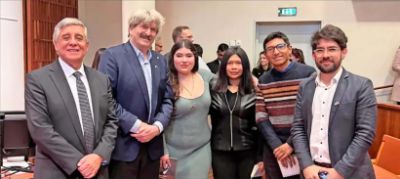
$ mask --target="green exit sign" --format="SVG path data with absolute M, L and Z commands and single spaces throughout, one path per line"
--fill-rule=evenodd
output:
M 285 8 L 279 8 L 278 11 L 278 16 L 296 16 L 297 14 L 297 8 L 295 7 L 289 7 Z

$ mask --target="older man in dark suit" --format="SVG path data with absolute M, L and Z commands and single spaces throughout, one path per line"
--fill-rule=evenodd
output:
M 317 75 L 303 82 L 300 86 L 297 102 L 294 122 L 292 126 L 292 139 L 304 178 L 309 179 L 317 179 L 322 175 L 327 175 L 327 179 L 341 179 L 345 178 L 358 179 L 375 178 L 374 173 L 368 152 L 370 146 L 374 139 L 375 134 L 376 116 L 376 100 L 372 83 L 369 79 L 350 73 L 341 67 L 341 62 L 347 54 L 347 37 L 341 29 L 332 25 L 328 25 L 314 34 L 312 40 L 313 56 L 316 64 L 320 71 Z
M 100 178 L 107 179 L 108 175 L 106 165 L 110 159 L 117 133 L 117 122 L 115 112 L 115 102 L 112 97 L 111 86 L 107 76 L 83 65 L 83 59 L 88 49 L 87 31 L 85 26 L 80 20 L 73 18 L 64 18 L 55 27 L 53 37 L 54 46 L 59 58 L 53 63 L 31 73 L 27 77 L 25 96 L 26 109 L 29 130 L 36 145 L 36 155 L 35 178 L 44 179 L 51 179 Z
M 119 130 L 115 149 L 113 153 L 110 168 L 110 177 L 118 179 L 158 179 L 159 164 L 159 160 L 163 152 L 163 139 L 161 133 L 167 127 L 172 109 L 172 101 L 173 95 L 168 81 L 166 61 L 162 55 L 151 50 L 151 46 L 156 36 L 164 22 L 164 18 L 156 10 L 139 10 L 133 14 L 129 21 L 129 41 L 106 50 L 101 58 L 99 70 L 107 74 L 111 80 L 114 96 L 117 102 L 117 114 L 119 118 Z

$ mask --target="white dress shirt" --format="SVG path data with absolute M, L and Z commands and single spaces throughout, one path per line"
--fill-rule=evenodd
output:
M 337 87 L 340 78 L 343 71 L 341 67 L 340 68 L 336 75 L 332 79 L 329 85 L 325 85 L 320 79 L 320 72 L 318 75 L 316 79 L 315 78 L 316 87 L 313 99 L 312 108 L 312 116 L 313 116 L 311 128 L 310 141 L 310 150 L 312 159 L 317 162 L 324 163 L 331 163 L 329 152 L 328 134 L 330 113 L 333 100 Z
M 77 70 L 74 69 L 60 58 L 58 58 L 60 64 L 66 78 L 72 94 L 74 99 L 81 127 L 83 133 L 84 135 L 84 131 L 83 129 L 81 112 L 80 107 L 79 98 L 76 83 L 76 79 L 74 75 L 73 74 L 77 71 L 79 71 L 82 75 L 80 78 L 85 86 L 89 101 L 89 103 L 92 115 L 92 120 L 94 120 L 93 117 L 93 108 L 91 96 L 90 86 L 89 86 L 87 77 L 85 73 L 83 63 L 81 65 L 79 69 Z

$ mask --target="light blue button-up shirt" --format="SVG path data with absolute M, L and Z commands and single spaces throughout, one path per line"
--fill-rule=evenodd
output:
M 149 100 L 149 111 L 152 111 L 152 107 L 151 103 L 152 99 L 152 82 L 151 65 L 150 61 L 152 57 L 152 54 L 150 50 L 148 50 L 147 55 L 147 59 L 145 59 L 144 55 L 139 49 L 135 47 L 133 43 L 130 42 L 137 57 L 142 69 L 144 73 Z M 137 119 L 130 131 L 134 133 L 136 133 L 139 129 L 140 125 L 142 121 L 139 119 Z M 157 126 L 161 134 L 162 130 L 163 132 L 163 127 L 161 123 L 158 121 L 154 122 L 155 123 L 153 124 Z M 150 121 L 151 116 L 150 113 L 147 120 Z

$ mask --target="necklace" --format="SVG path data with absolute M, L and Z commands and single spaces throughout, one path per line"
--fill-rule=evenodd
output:
M 183 90 L 185 90 L 192 98 L 193 96 L 193 94 L 192 93 L 194 89 L 194 77 L 193 76 L 195 75 L 191 74 L 191 77 L 192 85 L 190 90 L 182 84 L 181 87 L 182 85 Z
M 232 128 L 233 119 L 232 114 L 233 116 L 233 110 L 235 109 L 237 102 L 239 91 L 237 91 L 236 94 L 235 101 L 233 106 L 231 109 L 230 107 L 228 99 L 226 93 L 224 93 L 225 99 L 228 109 L 230 113 L 230 136 L 231 148 L 233 148 L 233 126 Z
M 193 101 L 195 99 L 190 99 L 193 98 L 194 86 L 194 74 L 191 74 L 191 77 L 192 85 L 190 90 L 182 84 L 183 85 L 179 85 L 183 87 L 181 88 L 186 91 L 190 96 L 191 97 L 187 99 L 190 103 L 191 106 L 190 109 L 193 110 L 196 108 Z

